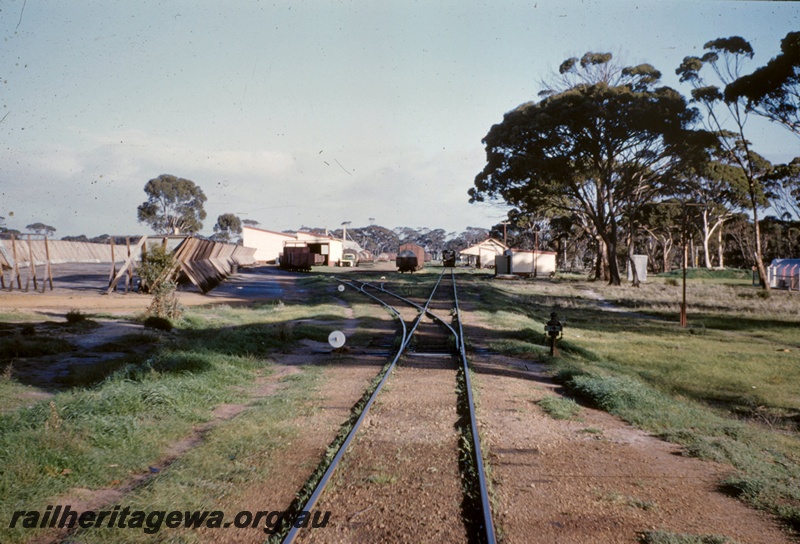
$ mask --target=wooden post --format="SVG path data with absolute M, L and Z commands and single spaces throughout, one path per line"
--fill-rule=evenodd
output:
M 121 269 L 110 282 L 108 288 L 105 293 L 110 294 L 121 277 L 130 266 L 132 266 L 132 262 L 135 256 L 135 252 L 140 251 L 143 257 L 146 251 L 146 246 L 147 236 L 145 235 L 140 238 L 133 251 L 133 254 L 131 254 L 123 265 Z
M 127 294 L 133 287 L 133 266 L 132 262 L 130 258 L 131 256 L 130 237 L 128 236 L 126 237 L 127 257 L 129 263 L 130 263 L 127 269 L 127 278 L 125 284 L 125 293 Z
M 12 284 L 13 286 L 13 279 L 16 278 L 18 289 L 22 289 L 21 285 L 21 281 L 19 271 L 17 255 L 16 246 L 16 236 L 12 234 L 12 248 L 14 263 L 13 267 Z
M 109 287 L 111 287 L 113 279 L 116 277 L 117 271 L 116 267 L 115 254 L 114 238 L 112 235 L 109 239 L 110 243 L 111 257 L 111 270 L 109 278 Z M 113 284 L 113 291 L 116 291 L 116 284 Z
M 683 259 L 682 282 L 682 299 L 680 309 L 680 325 L 683 329 L 687 327 L 687 317 L 686 294 L 686 283 L 688 260 L 688 247 L 686 237 L 686 223 L 685 208 L 684 206 L 683 229 Z
M 53 288 L 53 279 L 51 265 L 49 250 L 49 245 L 47 236 L 45 235 L 44 241 L 45 245 L 46 263 L 46 276 L 43 282 L 43 293 L 45 290 L 45 284 L 49 279 L 50 289 L 52 292 Z
M 36 276 L 35 265 L 35 260 L 33 251 L 31 235 L 28 233 L 27 239 L 29 248 L 30 266 L 30 275 L 28 281 L 30 280 L 31 275 L 33 279 L 34 290 L 37 291 L 38 289 L 38 284 Z M 27 289 L 27 283 L 26 285 L 26 291 Z

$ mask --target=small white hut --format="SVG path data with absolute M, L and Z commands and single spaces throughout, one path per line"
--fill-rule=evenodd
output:
M 495 257 L 502 254 L 508 247 L 500 242 L 490 238 L 482 242 L 460 251 L 459 254 L 466 257 L 469 265 L 479 268 L 489 268 L 495 266 Z

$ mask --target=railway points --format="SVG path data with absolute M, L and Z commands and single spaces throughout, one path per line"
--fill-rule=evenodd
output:
M 341 514 L 332 518 L 347 522 L 330 524 L 335 537 L 379 540 L 401 527 L 406 533 L 418 524 L 417 534 L 424 540 L 437 539 L 494 543 L 496 539 L 487 489 L 461 326 L 449 322 L 459 315 L 455 274 L 443 269 L 426 300 L 399 294 L 388 288 L 385 282 L 379 284 L 341 279 L 341 283 L 383 305 L 397 318 L 400 324 L 398 348 L 358 418 L 302 509 L 327 508 Z M 408 519 L 401 505 L 410 500 L 430 502 L 430 519 Z M 364 480 L 384 484 L 365 493 L 359 484 Z M 282 542 L 294 542 L 301 532 L 292 526 Z M 414 400 L 411 404 L 398 400 L 409 396 L 395 393 L 410 391 Z M 353 507 L 361 518 L 359 523 L 349 523 Z M 326 495 L 325 488 L 335 476 L 337 486 Z M 330 536 L 308 533 L 308 539 Z M 388 381 L 392 384 L 388 391 L 381 393 Z M 380 408 L 369 414 L 378 400 Z M 363 422 L 368 419 L 371 423 L 362 430 Z

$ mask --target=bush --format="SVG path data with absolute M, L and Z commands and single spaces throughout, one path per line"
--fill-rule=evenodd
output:
M 171 281 L 164 281 L 157 286 L 152 292 L 153 300 L 147 312 L 149 315 L 161 318 L 176 319 L 182 315 L 183 309 L 178 300 L 177 295 L 177 286 L 175 282 Z
M 160 245 L 147 246 L 147 250 L 142 252 L 142 259 L 137 269 L 137 273 L 141 281 L 140 288 L 144 293 L 152 293 L 157 286 L 165 281 L 169 281 L 173 278 L 168 277 L 169 273 L 174 267 L 175 261 L 173 255 Z
M 180 317 L 182 309 L 177 299 L 177 285 L 174 278 L 175 264 L 174 256 L 159 245 L 154 245 L 142 254 L 142 261 L 136 270 L 141 280 L 141 291 L 153 295 L 152 303 L 148 310 L 148 315 L 164 318 L 176 319 Z
M 577 417 L 580 412 L 580 406 L 572 399 L 560 397 L 548 396 L 541 399 L 538 403 L 541 408 L 554 419 L 562 419 L 569 420 Z
M 65 317 L 68 324 L 74 324 L 79 323 L 87 319 L 86 313 L 85 315 L 79 310 L 76 309 L 68 311 Z
M 598 407 L 606 411 L 617 413 L 621 410 L 635 410 L 650 404 L 652 396 L 644 385 L 636 380 L 625 376 L 599 376 L 587 374 L 573 376 L 565 385 L 571 391 L 578 396 L 588 399 Z
M 145 319 L 144 324 L 145 327 L 170 332 L 173 328 L 173 324 L 168 318 L 152 315 Z

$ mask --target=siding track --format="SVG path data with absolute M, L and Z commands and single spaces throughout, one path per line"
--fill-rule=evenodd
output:
M 443 269 L 426 300 L 414 296 L 414 291 L 424 288 L 417 284 L 413 289 L 401 284 L 402 294 L 389 289 L 387 285 L 339 279 L 341 283 L 383 305 L 400 323 L 395 352 L 352 427 L 301 510 L 328 509 L 334 512 L 332 519 L 340 520 L 326 530 L 303 532 L 303 540 L 322 541 L 329 539 L 419 541 L 434 539 L 439 540 L 494 543 L 496 539 L 489 501 L 461 323 L 454 270 Z M 301 531 L 293 526 L 283 539 L 284 544 L 294 542 Z M 390 378 L 393 384 L 381 396 L 377 413 L 370 411 Z M 336 483 L 333 490 L 325 494 L 325 487 L 333 479 Z M 411 504 L 428 506 L 415 514 Z M 365 421 L 370 422 L 360 431 Z

